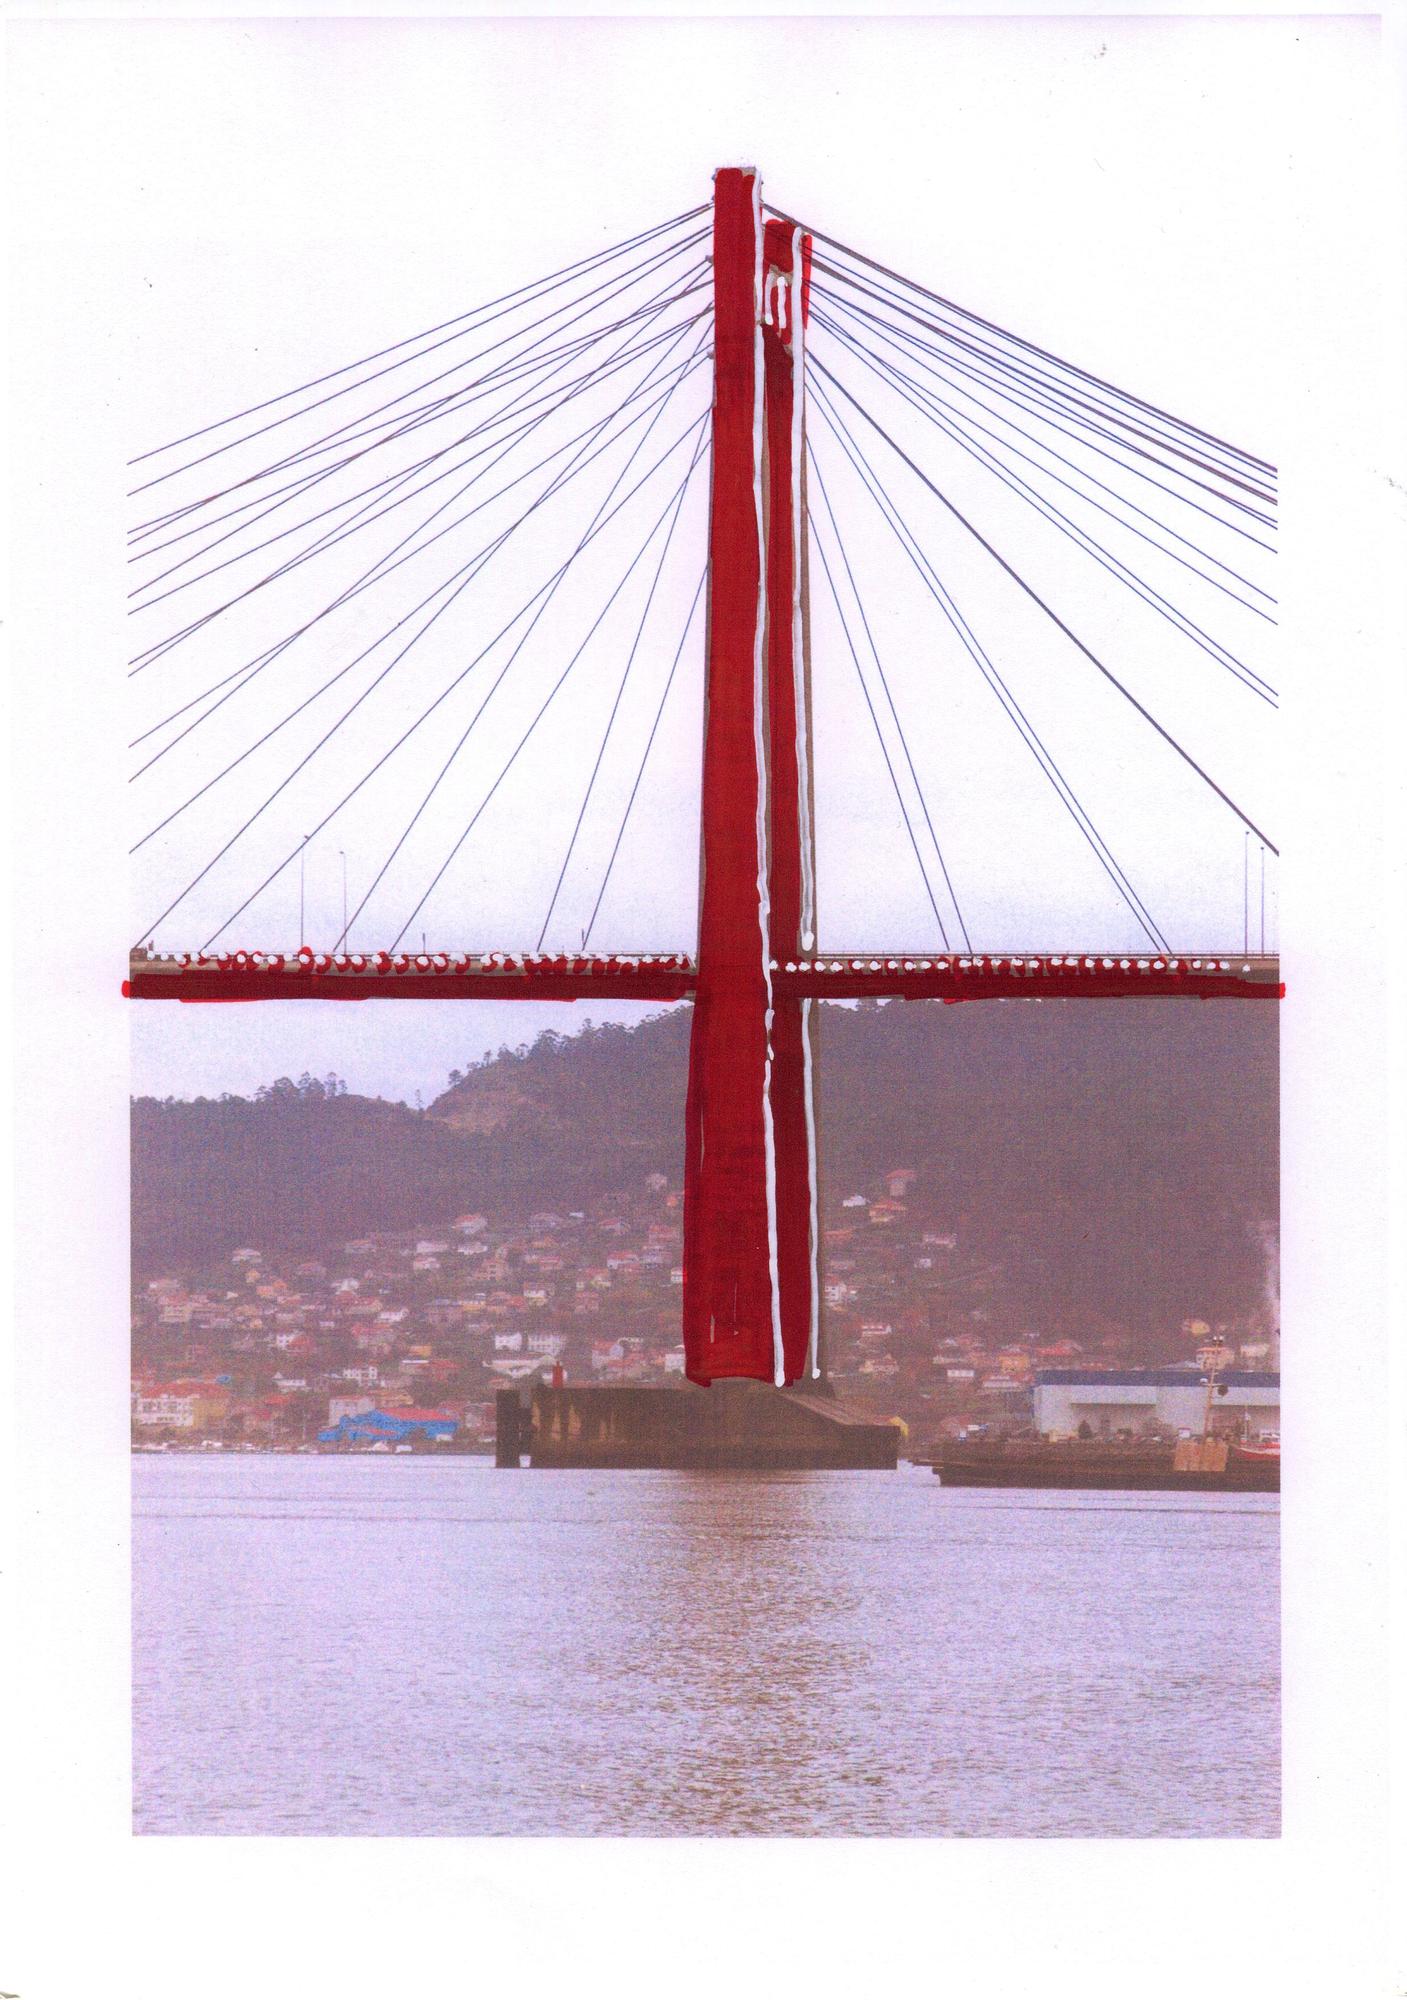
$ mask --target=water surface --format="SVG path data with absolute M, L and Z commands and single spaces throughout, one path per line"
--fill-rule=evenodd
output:
M 134 1656 L 135 1829 L 172 1834 L 541 1835 L 1265 1836 L 1279 1833 L 1278 1498 L 1269 1496 L 946 1491 L 929 1472 L 776 1474 L 496 1471 L 485 1460 L 211 1455 L 135 1459 Z

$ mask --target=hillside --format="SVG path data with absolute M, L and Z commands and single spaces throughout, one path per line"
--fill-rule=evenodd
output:
M 1078 1317 L 1124 1327 L 1146 1342 L 1184 1317 L 1191 1296 L 1207 1318 L 1243 1313 L 1259 1298 L 1264 1272 L 1252 1225 L 1277 1211 L 1276 1008 L 1253 1004 L 1125 1002 L 826 1008 L 821 1029 L 820 1104 L 826 1210 L 897 1165 L 917 1169 L 913 1205 L 960 1239 L 965 1254 L 998 1266 L 1006 1300 L 1059 1323 Z M 138 1101 L 133 1106 L 133 1252 L 136 1275 L 199 1267 L 247 1242 L 270 1252 L 316 1253 L 370 1230 L 434 1228 L 468 1207 L 503 1216 L 578 1207 L 658 1171 L 680 1180 L 688 1013 L 682 1008 L 636 1027 L 600 1026 L 571 1039 L 555 1036 L 473 1066 L 424 1112 L 284 1079 L 252 1100 Z

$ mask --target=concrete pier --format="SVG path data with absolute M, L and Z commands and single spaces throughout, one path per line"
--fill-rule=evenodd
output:
M 516 1439 L 534 1467 L 583 1468 L 787 1470 L 802 1469 L 895 1469 L 902 1435 L 898 1425 L 850 1413 L 829 1394 L 777 1389 L 754 1381 L 725 1381 L 705 1389 L 688 1383 L 660 1385 L 535 1384 Z M 498 1463 L 518 1463 L 517 1456 L 505 1458 L 502 1429 Z M 504 1393 L 499 1392 L 499 1422 L 505 1424 Z

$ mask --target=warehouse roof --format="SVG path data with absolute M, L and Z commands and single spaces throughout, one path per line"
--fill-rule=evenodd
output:
M 1168 1387 L 1200 1386 L 1206 1383 L 1207 1373 L 1193 1365 L 1138 1369 L 1048 1368 L 1035 1371 L 1034 1381 L 1037 1386 Z M 1218 1385 L 1249 1388 L 1280 1388 L 1279 1372 L 1238 1370 L 1227 1370 L 1218 1375 Z

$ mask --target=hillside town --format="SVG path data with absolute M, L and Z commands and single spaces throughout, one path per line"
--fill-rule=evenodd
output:
M 133 1303 L 132 1429 L 136 1448 L 486 1448 L 493 1438 L 495 1389 L 536 1379 L 649 1383 L 681 1378 L 682 1193 L 660 1172 L 583 1210 L 506 1218 L 468 1210 L 442 1228 L 368 1233 L 310 1257 L 277 1257 L 250 1243 L 206 1269 L 165 1273 L 137 1282 Z M 1131 1336 L 1117 1327 L 1042 1323 L 1001 1305 L 1000 1268 L 971 1257 L 955 1231 L 930 1212 L 916 1170 L 898 1165 L 873 1184 L 831 1196 L 823 1222 L 823 1268 L 827 1369 L 838 1393 L 873 1413 L 900 1417 L 919 1444 L 981 1422 L 1029 1423 L 1034 1374 L 1053 1367 L 1117 1368 L 1131 1359 Z M 1214 1332 L 1248 1369 L 1277 1367 L 1274 1319 L 1267 1307 L 1213 1327 L 1189 1314 L 1168 1338 L 1185 1349 Z

